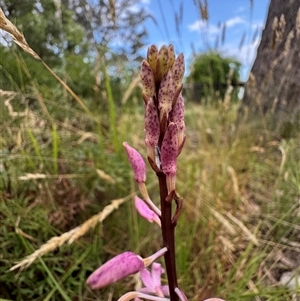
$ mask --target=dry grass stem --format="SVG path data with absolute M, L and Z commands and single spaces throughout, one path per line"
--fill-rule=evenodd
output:
M 135 77 L 129 86 L 126 90 L 124 94 L 124 96 L 123 96 L 121 101 L 122 105 L 126 104 L 127 101 L 131 95 L 133 91 L 140 82 L 140 76 L 136 76 L 138 77 Z
M 279 169 L 279 175 L 281 175 L 287 158 L 286 150 L 285 150 L 281 144 L 279 147 L 279 149 L 282 155 L 282 157 Z
M 18 216 L 16 221 L 15 228 L 16 233 L 24 237 L 29 240 L 36 242 L 37 240 L 37 239 L 26 233 L 19 228 L 19 224 L 21 219 L 20 216 Z
M 198 0 L 198 4 L 200 11 L 200 13 L 202 20 L 207 21 L 208 21 L 209 17 L 208 10 L 208 4 L 207 0 L 204 0 L 204 2 L 203 4 L 201 0 Z
M 46 106 L 43 98 L 40 93 L 39 93 L 37 89 L 35 92 L 36 92 L 35 95 L 40 105 L 43 112 L 47 118 L 49 120 L 53 119 L 52 118 Z
M 69 231 L 62 234 L 63 235 L 57 236 L 52 238 L 31 254 L 26 257 L 8 270 L 11 271 L 18 269 L 23 269 L 28 267 L 37 259 L 50 252 L 54 250 L 62 245 L 67 243 L 70 244 L 86 234 L 89 230 L 94 228 L 98 223 L 102 223 L 113 211 L 118 209 L 120 205 L 121 205 L 133 196 L 130 195 L 124 198 L 114 200 L 108 205 L 99 213 L 95 215 L 81 225 Z
M 23 50 L 33 56 L 35 59 L 40 60 L 42 59 L 31 49 L 27 43 L 23 34 L 7 19 L 4 13 L 0 7 L 0 28 L 5 31 L 10 35 L 13 37 L 14 42 L 20 46 Z
M 233 167 L 229 166 L 227 168 L 227 172 L 228 172 L 232 180 L 233 184 L 233 186 L 235 197 L 239 197 L 240 196 L 240 192 L 238 182 L 237 176 L 235 170 L 234 171 Z
M 6 18 L 1 8 L 0 9 L 0 29 L 2 29 L 12 36 L 15 43 L 20 46 L 23 50 L 31 55 L 36 59 L 40 61 L 41 61 L 45 68 L 49 71 L 51 75 L 55 77 L 59 82 L 69 93 L 78 103 L 84 110 L 87 113 L 91 116 L 95 116 L 92 113 L 86 106 L 82 101 L 65 82 L 58 76 L 56 74 L 36 53 L 27 43 L 23 34 Z
M 232 226 L 224 216 L 217 211 L 212 208 L 210 210 L 211 212 L 214 216 L 227 230 L 229 234 L 235 236 L 237 233 L 233 226 Z
M 114 184 L 116 183 L 115 179 L 114 179 L 109 175 L 103 171 L 99 169 L 96 169 L 96 171 L 99 177 L 104 180 L 108 182 L 109 183 Z
M 31 180 L 40 179 L 44 179 L 48 177 L 50 177 L 45 174 L 35 173 L 36 174 L 28 173 L 24 176 L 19 176 L 18 179 L 24 181 Z
M 64 89 L 66 89 L 69 93 L 78 103 L 84 110 L 87 114 L 88 113 L 91 117 L 94 116 L 92 113 L 86 106 L 83 102 L 71 88 L 58 76 L 56 74 L 45 62 L 41 60 L 42 63 L 45 67 L 50 73 L 50 74 L 56 78 L 58 82 L 62 85 Z
M 246 237 L 251 240 L 254 244 L 254 245 L 259 246 L 259 244 L 258 240 L 254 234 L 238 219 L 231 214 L 232 213 L 227 212 L 226 216 L 227 215 L 236 225 L 238 225 L 241 230 L 245 233 Z

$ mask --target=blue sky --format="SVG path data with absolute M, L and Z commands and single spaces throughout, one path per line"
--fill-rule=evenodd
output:
M 147 20 L 146 25 L 149 36 L 147 40 L 148 45 L 154 44 L 159 47 L 164 44 L 174 44 L 177 53 L 183 52 L 188 66 L 194 51 L 198 53 L 210 49 L 215 49 L 216 45 L 219 52 L 227 56 L 233 57 L 240 61 L 243 65 L 241 76 L 243 80 L 247 79 L 250 70 L 253 63 L 267 14 L 269 0 L 253 0 L 253 6 L 251 10 L 251 0 L 208 0 L 208 7 L 209 21 L 205 22 L 201 20 L 199 8 L 195 4 L 199 0 L 142 0 L 140 4 L 156 19 L 157 25 L 150 19 Z M 176 13 L 180 18 L 180 7 L 182 7 L 182 18 L 177 29 L 175 19 Z M 222 28 L 226 23 L 225 38 L 222 43 Z M 244 35 L 244 43 L 241 42 Z M 200 1 L 204 4 L 204 0 Z

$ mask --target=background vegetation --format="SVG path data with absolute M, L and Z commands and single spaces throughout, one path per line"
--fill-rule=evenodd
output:
M 238 93 L 240 86 L 240 71 L 241 63 L 236 60 L 236 59 L 228 57 L 224 57 L 219 53 L 215 51 L 209 51 L 209 52 L 198 55 L 194 57 L 191 70 L 189 75 L 187 78 L 187 84 L 190 83 L 193 89 L 193 94 L 192 99 L 198 102 L 205 101 L 206 104 L 212 104 L 218 102 L 219 99 L 224 99 L 228 86 L 230 85 L 235 88 L 233 94 L 231 91 L 231 101 L 238 101 Z
M 56 6 L 55 1 L 40 1 L 0 1 L 2 9 L 20 28 L 31 46 L 41 57 L 75 92 L 78 98 L 71 96 L 64 85 L 59 84 L 42 63 L 23 52 L 9 41 L 0 47 L 1 116 L 0 155 L 0 300 L 116 300 L 122 294 L 136 285 L 137 279 L 130 277 L 123 282 L 98 291 L 90 291 L 85 284 L 86 277 L 105 260 L 125 250 L 131 250 L 146 256 L 160 247 L 160 234 L 156 227 L 139 218 L 133 207 L 132 197 L 136 188 L 122 145 L 126 140 L 144 154 L 143 109 L 140 89 L 137 78 L 139 70 L 135 61 L 139 61 L 138 45 L 142 45 L 146 32 L 141 29 L 135 15 L 129 15 L 128 19 L 120 20 L 114 2 L 104 3 L 101 11 L 95 11 L 94 19 L 86 18 L 88 11 L 80 11 L 82 1 L 62 1 L 62 7 Z M 198 103 L 187 97 L 186 106 L 187 143 L 179 159 L 178 190 L 185 199 L 184 212 L 177 229 L 177 247 L 179 282 L 190 300 L 201 300 L 216 295 L 230 301 L 246 300 L 291 300 L 293 292 L 279 283 L 283 272 L 297 269 L 299 249 L 299 206 L 300 176 L 299 131 L 294 130 L 285 135 L 269 121 L 270 116 L 248 119 L 244 117 L 237 120 L 239 105 L 228 81 L 228 60 L 217 54 L 208 54 L 219 63 L 211 66 L 213 79 L 206 73 L 201 76 L 211 83 L 215 78 L 227 84 L 220 90 L 210 90 L 214 105 L 205 101 Z M 8 271 L 14 264 L 36 251 L 50 239 L 74 229 L 104 210 L 116 199 L 123 201 L 120 207 L 110 213 L 104 221 L 88 227 L 85 235 L 70 243 L 55 244 L 25 269 Z M 127 49 L 111 49 L 115 33 L 136 21 L 130 28 L 136 33 Z M 155 174 L 149 173 L 147 182 L 153 202 L 158 202 Z M 135 1 L 119 1 L 124 10 Z M 94 26 L 99 26 L 102 37 L 94 36 Z M 104 14 L 111 22 L 100 22 Z M 238 73 L 234 73 L 232 80 L 238 80 Z

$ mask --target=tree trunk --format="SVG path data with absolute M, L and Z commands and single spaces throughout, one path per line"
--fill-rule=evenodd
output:
M 288 120 L 293 122 L 299 117 L 300 107 L 300 4 L 299 0 L 271 0 L 265 27 L 262 34 L 262 38 L 258 48 L 257 55 L 245 88 L 245 92 L 240 112 L 247 112 L 252 115 L 258 113 L 262 117 L 269 115 L 276 118 L 275 120 Z

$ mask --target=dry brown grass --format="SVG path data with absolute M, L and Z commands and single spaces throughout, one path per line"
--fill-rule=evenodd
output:
M 116 210 L 123 204 L 130 199 L 132 199 L 132 195 L 127 196 L 127 197 L 111 201 L 111 204 L 107 205 L 101 212 L 95 215 L 89 219 L 81 225 L 59 236 L 53 237 L 47 242 L 41 246 L 41 247 L 9 269 L 11 271 L 18 269 L 23 269 L 29 267 L 34 261 L 48 253 L 53 251 L 64 244 L 71 244 L 83 236 L 89 231 L 94 228 L 100 223 L 101 223 L 115 210 Z

